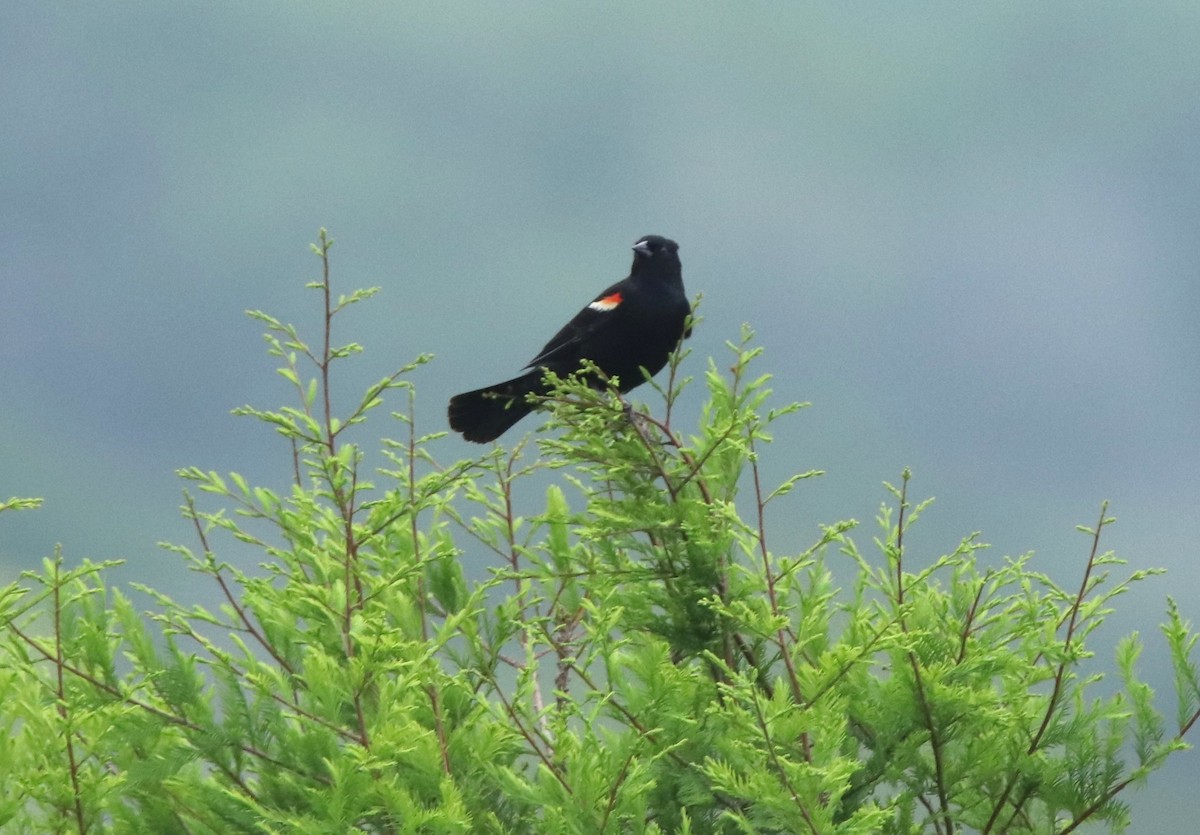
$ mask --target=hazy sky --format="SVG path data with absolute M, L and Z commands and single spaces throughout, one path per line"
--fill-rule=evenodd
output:
M 814 4 L 508 4 L 8 3 L 0 38 L 0 347 L 3 351 L 0 494 L 45 496 L 43 510 L 0 517 L 0 580 L 33 565 L 61 542 L 69 559 L 127 557 L 120 575 L 186 595 L 191 580 L 156 540 L 188 541 L 174 468 L 236 469 L 276 483 L 287 464 L 275 435 L 227 413 L 244 402 L 272 408 L 286 396 L 247 307 L 315 326 L 315 299 L 300 288 L 318 272 L 307 246 L 322 225 L 332 230 L 336 287 L 382 286 L 382 294 L 347 321 L 367 350 L 344 381 L 349 393 L 425 350 L 438 358 L 416 374 L 420 429 L 442 429 L 447 396 L 512 375 L 577 308 L 627 271 L 632 242 L 650 232 L 679 240 L 689 292 L 704 292 L 704 321 L 692 340 L 694 373 L 748 322 L 756 329 L 780 400 L 815 404 L 782 426 L 769 465 L 777 476 L 816 466 L 830 474 L 803 489 L 773 523 L 807 543 L 819 523 L 852 516 L 868 523 L 903 465 L 915 468 L 914 495 L 939 497 L 910 543 L 929 560 L 975 529 L 996 546 L 989 559 L 1035 550 L 1042 570 L 1074 584 L 1089 544 L 1073 526 L 1092 523 L 1104 498 L 1119 519 L 1105 542 L 1137 566 L 1171 570 L 1127 597 L 1103 640 L 1137 629 L 1148 643 L 1142 668 L 1167 696 L 1169 673 L 1157 628 L 1167 593 L 1200 620 L 1200 325 L 1200 3 Z M 1186 831 L 1200 815 L 1193 752 L 1132 799 L 1138 833 Z M 449 460 L 478 450 L 449 438 L 438 453 Z

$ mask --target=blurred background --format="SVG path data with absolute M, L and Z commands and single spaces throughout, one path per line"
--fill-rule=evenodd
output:
M 228 411 L 245 403 L 273 409 L 289 396 L 244 309 L 264 309 L 317 335 L 319 297 L 301 286 L 320 273 L 308 245 L 324 225 L 333 237 L 334 291 L 379 284 L 381 295 L 343 318 L 341 335 L 367 347 L 340 380 L 347 397 L 422 351 L 437 358 L 416 372 L 418 430 L 443 430 L 448 395 L 509 377 L 594 293 L 626 274 L 636 238 L 654 232 L 679 240 L 688 290 L 705 296 L 687 370 L 698 375 L 745 321 L 756 330 L 779 403 L 805 399 L 813 407 L 781 423 L 766 468 L 774 480 L 811 467 L 829 471 L 773 509 L 774 551 L 795 553 L 816 537 L 818 523 L 857 517 L 866 549 L 887 481 L 912 466 L 911 498 L 938 497 L 907 541 L 913 561 L 929 562 L 976 529 L 994 546 L 984 560 L 1035 551 L 1037 568 L 1075 587 L 1091 544 L 1074 526 L 1094 524 L 1104 499 L 1119 520 L 1102 542 L 1139 567 L 1170 569 L 1129 593 L 1094 645 L 1108 671 L 1116 638 L 1136 630 L 1148 644 L 1141 663 L 1173 724 L 1169 663 L 1157 628 L 1170 593 L 1190 619 L 1200 619 L 1200 571 L 1195 538 L 1200 511 L 1200 4 L 1174 3 L 645 4 L 448 4 L 14 3 L 6 4 L 0 77 L 0 496 L 44 496 L 43 509 L 0 516 L 0 580 L 7 582 L 61 545 L 68 559 L 125 557 L 118 581 L 143 580 L 184 599 L 208 594 L 157 541 L 192 543 L 174 468 L 235 469 L 264 484 L 286 484 L 291 459 L 277 435 Z M 1196 752 L 1185 753 L 1129 799 L 1136 833 L 1191 832 L 1200 813 Z M 480 452 L 455 436 L 435 447 L 445 461 Z M 362 440 L 403 433 L 381 412 Z

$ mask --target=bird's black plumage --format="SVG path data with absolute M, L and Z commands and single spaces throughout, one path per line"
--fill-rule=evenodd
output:
M 653 234 L 634 244 L 634 259 L 629 276 L 604 290 L 561 329 L 526 366 L 530 371 L 508 381 L 454 396 L 449 405 L 449 425 L 467 440 L 482 443 L 494 440 L 533 409 L 526 396 L 545 393 L 543 377 L 546 368 L 563 377 L 578 370 L 583 359 L 593 361 L 607 378 L 619 378 L 619 389 L 624 393 L 645 381 L 641 368 L 652 375 L 660 371 L 685 333 L 687 318 L 691 311 L 683 286 L 677 243 Z

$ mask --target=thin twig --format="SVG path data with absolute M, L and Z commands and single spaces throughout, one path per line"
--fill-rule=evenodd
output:
M 768 599 L 772 615 L 784 622 L 781 615 L 776 586 L 776 577 L 771 565 L 768 546 L 766 542 L 765 507 L 757 456 L 752 432 L 750 432 L 749 446 L 751 469 L 755 494 L 757 537 L 763 568 L 763 573 L 767 583 Z M 788 679 L 794 702 L 798 707 L 805 703 L 797 671 L 792 656 L 792 646 L 787 637 L 784 628 L 780 627 L 776 632 L 776 643 L 788 675 Z M 811 761 L 811 747 L 807 732 L 801 734 L 801 741 L 806 760 Z
M 234 612 L 248 634 L 291 676 L 295 676 L 295 670 L 257 627 L 225 579 L 218 564 L 195 506 L 194 500 L 190 493 L 185 492 L 185 502 L 187 509 L 187 517 L 191 519 L 203 550 L 209 572 L 217 582 L 225 601 Z
M 935 771 L 935 779 L 940 807 L 940 811 L 932 817 L 936 829 L 954 835 L 954 825 L 950 810 L 943 758 L 943 746 L 939 729 L 934 717 L 921 672 L 921 667 L 915 651 L 910 649 L 907 654 L 913 674 L 919 705 L 929 736 Z M 903 475 L 899 503 L 896 538 L 896 590 L 900 625 L 905 634 L 909 632 L 903 612 L 904 601 L 903 558 L 905 513 L 908 508 L 907 491 L 909 476 L 907 471 Z
M 55 562 L 53 592 L 55 653 L 53 660 L 56 672 L 56 691 L 58 712 L 63 724 L 63 729 L 74 803 L 74 811 L 77 830 L 81 834 L 87 830 L 82 803 L 82 798 L 79 780 L 79 770 L 74 748 L 74 732 L 71 725 L 64 679 L 64 656 L 62 636 L 62 628 L 61 571 L 62 561 L 60 556 Z
M 1026 755 L 1031 755 L 1037 751 L 1054 715 L 1061 697 L 1066 668 L 1070 658 L 1070 651 L 1079 612 L 1087 592 L 1089 581 L 1098 553 L 1101 532 L 1105 523 L 1108 501 L 1102 503 L 1098 522 L 1094 531 L 1089 556 L 1078 592 L 1072 604 L 1063 646 L 1062 659 L 1056 670 L 1052 690 L 1040 725 L 1026 750 Z M 982 832 L 986 835 L 991 832 L 1019 777 L 1018 771 L 1014 770 L 996 803 Z M 1024 801 L 1014 806 L 1014 816 Z

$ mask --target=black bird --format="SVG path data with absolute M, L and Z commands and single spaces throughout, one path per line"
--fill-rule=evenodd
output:
M 676 242 L 651 234 L 636 242 L 630 275 L 602 292 L 573 318 L 544 347 L 526 367 L 531 370 L 506 382 L 451 397 L 448 410 L 450 427 L 469 441 L 483 443 L 495 440 L 534 408 L 526 399 L 530 393 L 546 394 L 543 372 L 547 368 L 562 377 L 577 371 L 584 359 L 592 361 L 608 378 L 619 377 L 619 391 L 627 392 L 646 380 L 641 369 L 652 375 L 662 369 L 685 333 L 686 322 L 691 310 L 684 290 Z

